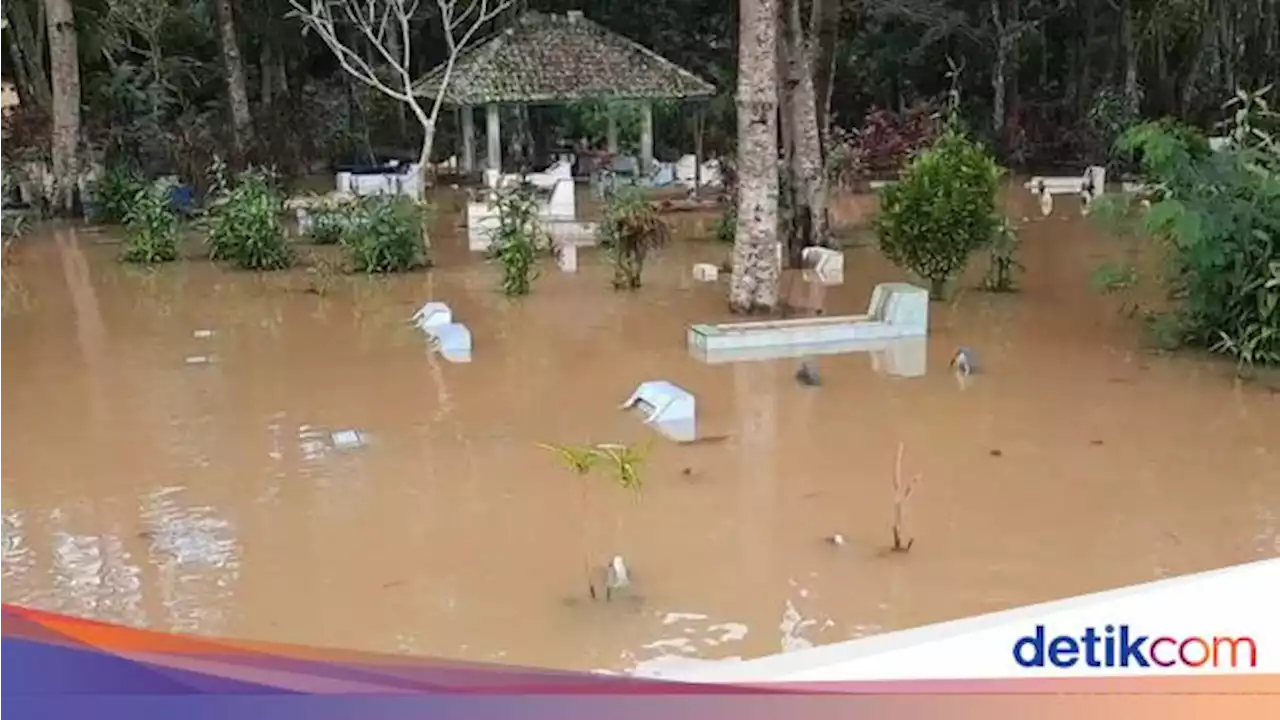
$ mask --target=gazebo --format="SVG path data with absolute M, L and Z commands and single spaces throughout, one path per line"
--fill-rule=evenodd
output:
M 485 42 L 462 52 L 456 59 L 443 102 L 461 110 L 462 156 L 459 161 L 464 172 L 475 171 L 474 110 L 479 106 L 486 108 L 486 169 L 501 172 L 500 106 L 505 105 L 538 105 L 567 103 L 582 100 L 621 100 L 638 102 L 641 112 L 640 168 L 647 172 L 653 165 L 653 99 L 694 99 L 714 96 L 715 86 L 643 46 L 584 17 L 580 10 L 558 15 L 530 11 L 522 14 L 513 24 Z M 438 66 L 416 83 L 415 95 L 434 97 L 446 68 Z M 617 122 L 610 114 L 607 129 L 607 148 L 612 154 L 618 151 Z

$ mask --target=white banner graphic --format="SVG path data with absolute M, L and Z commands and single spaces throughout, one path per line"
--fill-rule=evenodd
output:
M 642 669 L 636 674 L 692 682 L 738 682 L 1037 678 L 1280 673 L 1280 558 L 1027 607 L 747 661 L 690 661 Z

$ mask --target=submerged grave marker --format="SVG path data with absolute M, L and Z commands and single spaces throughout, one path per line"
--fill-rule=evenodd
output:
M 471 362 L 472 340 L 470 330 L 463 324 L 454 322 L 451 308 L 443 302 L 431 301 L 426 303 L 411 317 L 411 321 L 430 338 L 432 348 L 440 351 L 441 355 L 450 362 L 457 363 Z

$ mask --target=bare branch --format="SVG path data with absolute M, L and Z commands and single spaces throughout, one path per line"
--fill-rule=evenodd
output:
M 422 5 L 421 0 L 289 0 L 294 15 L 300 19 L 306 29 L 316 32 L 338 60 L 345 72 L 366 86 L 406 104 L 423 127 L 424 135 L 421 160 L 424 164 L 429 158 L 435 128 L 459 54 L 468 47 L 479 31 L 513 5 L 513 0 L 436 0 L 448 52 L 442 75 L 429 110 L 415 97 L 411 63 L 414 34 L 412 24 Z M 340 36 L 340 27 L 347 27 L 368 42 L 376 56 L 371 60 L 365 58 Z

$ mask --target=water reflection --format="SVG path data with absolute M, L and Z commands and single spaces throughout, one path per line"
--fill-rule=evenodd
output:
M 240 550 L 234 527 L 228 520 L 218 517 L 212 507 L 190 506 L 181 503 L 184 488 L 165 488 L 148 493 L 143 499 L 140 516 L 148 528 L 141 537 L 148 542 L 148 560 L 158 569 L 160 601 L 165 611 L 167 628 L 174 632 L 217 634 L 225 632 L 240 568 Z

